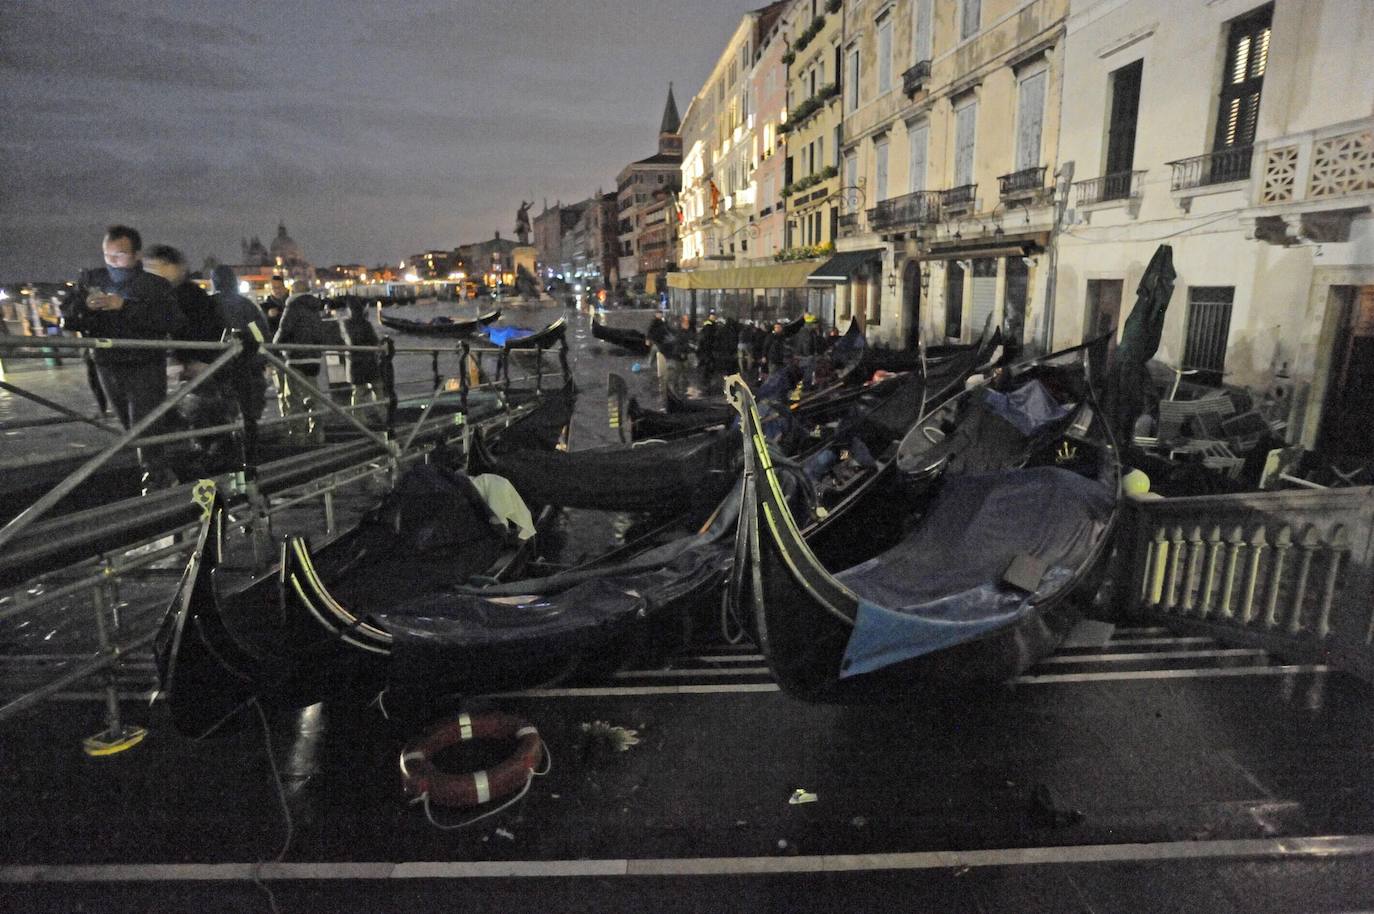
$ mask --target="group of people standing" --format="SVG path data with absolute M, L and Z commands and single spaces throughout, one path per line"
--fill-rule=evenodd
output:
M 824 334 L 815 315 L 808 313 L 803 316 L 801 327 L 789 336 L 786 324 L 779 321 L 771 324 L 752 320 L 720 319 L 712 309 L 699 329 L 694 330 L 689 315 L 680 315 L 675 327 L 659 313 L 654 317 L 646 334 L 655 357 L 661 394 L 666 400 L 669 390 L 681 394 L 685 385 L 685 372 L 690 357 L 694 354 L 703 382 L 717 373 L 733 368 L 751 384 L 760 383 L 781 372 L 791 370 L 797 373 L 795 381 L 808 390 L 824 380 L 826 366 L 823 357 L 838 336 L 837 331 Z
M 347 321 L 325 323 L 322 317 L 323 303 L 305 287 L 290 295 L 284 277 L 274 275 L 271 293 L 262 306 L 241 294 L 233 268 L 221 264 L 212 271 L 210 294 L 192 280 L 183 252 L 167 244 L 154 245 L 144 252 L 140 232 L 126 225 L 111 225 L 102 238 L 103 267 L 84 271 L 61 305 L 64 329 L 92 337 L 120 340 L 219 342 L 235 330 L 252 342 L 376 345 L 377 337 L 360 302 Z M 95 349 L 90 357 L 92 388 L 102 413 L 111 411 L 126 430 L 148 417 L 168 396 L 168 350 L 158 347 L 113 347 Z M 265 359 L 257 352 L 235 370 L 202 383 L 188 398 L 181 415 L 192 429 L 229 422 L 236 406 L 246 420 L 258 421 L 264 411 L 268 384 Z M 178 383 L 190 383 L 206 371 L 222 351 L 214 349 L 172 348 L 171 361 Z M 142 448 L 145 490 L 177 482 L 159 447 Z M 310 411 L 307 394 L 284 371 L 276 378 L 284 416 Z M 319 352 L 290 353 L 286 363 L 313 382 L 321 372 Z M 375 356 L 352 360 L 364 384 L 372 384 L 378 373 Z M 288 431 L 320 438 L 323 429 L 308 419 Z

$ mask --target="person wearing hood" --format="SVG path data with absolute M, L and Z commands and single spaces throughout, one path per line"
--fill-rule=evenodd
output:
M 295 292 L 287 301 L 272 343 L 320 346 L 325 345 L 325 328 L 321 317 L 322 303 L 311 291 L 306 280 L 298 280 Z M 311 411 L 312 397 L 293 377 L 282 372 L 279 395 L 283 416 L 302 414 Z M 287 365 L 317 387 L 322 365 L 322 353 L 317 351 L 283 353 Z M 313 441 L 322 441 L 323 425 L 311 418 L 306 418 L 287 427 L 291 436 L 302 435 Z
M 101 242 L 106 267 L 83 271 L 80 282 L 66 296 L 61 306 L 65 327 L 89 337 L 137 340 L 161 340 L 173 337 L 180 328 L 181 316 L 168 281 L 144 270 L 140 261 L 141 235 L 133 228 L 119 224 L 108 227 Z M 131 428 L 156 408 L 167 396 L 166 351 L 154 349 L 111 348 L 95 350 L 94 359 L 97 376 L 110 405 L 124 429 Z M 143 448 L 145 464 L 144 481 L 149 486 L 162 486 L 174 481 L 160 459 L 161 448 Z
M 267 318 L 260 306 L 239 292 L 238 279 L 232 267 L 219 264 L 212 272 L 212 298 L 224 326 L 232 331 L 243 331 L 258 343 L 266 342 L 269 337 L 269 327 Z M 260 354 L 254 353 L 243 368 L 245 373 L 236 377 L 236 390 L 242 411 L 256 421 L 260 419 L 265 406 L 266 379 L 264 373 L 266 362 Z M 238 390 L 238 384 L 245 385 Z

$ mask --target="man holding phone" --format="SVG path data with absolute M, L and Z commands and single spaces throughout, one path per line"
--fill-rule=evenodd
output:
M 140 260 L 141 237 L 135 229 L 120 224 L 107 228 L 102 244 L 105 267 L 83 272 L 81 280 L 61 305 L 66 329 L 82 332 L 85 337 L 159 340 L 174 336 L 181 324 L 180 313 L 167 281 L 143 270 Z M 166 352 L 159 349 L 96 349 L 94 357 L 97 375 L 111 406 L 124 428 L 130 428 L 160 404 L 167 394 Z M 158 485 L 167 482 L 165 467 L 154 473 L 145 466 L 145 476 Z M 161 449 L 146 449 L 145 458 L 153 464 Z

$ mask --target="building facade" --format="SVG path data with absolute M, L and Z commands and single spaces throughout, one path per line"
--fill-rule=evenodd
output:
M 644 292 L 646 283 L 646 272 L 642 263 L 645 216 L 663 195 L 676 195 L 681 186 L 682 140 L 680 133 L 681 123 L 671 85 L 660 125 L 657 153 L 627 165 L 617 177 L 617 202 L 619 253 L 618 266 L 619 281 L 633 292 Z
M 799 256 L 820 253 L 833 247 L 839 228 L 839 167 L 843 108 L 841 103 L 842 69 L 846 21 L 842 3 L 831 0 L 794 0 L 787 15 L 786 40 L 788 47 L 782 58 L 787 68 L 787 116 L 778 129 L 785 134 L 786 151 L 782 195 L 785 200 L 787 229 L 784 247 Z
M 1157 359 L 1204 382 L 1247 387 L 1278 403 L 1292 441 L 1335 454 L 1374 451 L 1368 405 L 1374 398 L 1374 70 L 1374 24 L 1361 5 L 1332 0 L 1218 0 L 1203 4 L 1171 3 L 1163 16 L 1155 3 L 1076 0 L 1068 24 L 1067 74 L 1075 92 L 1065 95 L 1061 155 L 1075 170 L 1071 207 L 1059 236 L 1053 339 L 1057 346 L 1121 328 L 1142 272 L 1159 243 L 1171 244 L 1177 278 Z
M 1069 0 L 899 0 L 895 3 L 860 0 L 847 8 L 844 51 L 842 181 L 844 187 L 839 249 L 847 255 L 820 279 L 836 284 L 839 314 L 858 318 L 872 338 L 899 346 L 969 341 L 987 328 L 1000 326 L 1013 346 L 1043 347 L 1051 289 L 1053 234 L 1060 207 L 1055 194 L 1060 87 L 1064 78 L 1064 36 Z
M 755 60 L 750 79 L 754 122 L 752 126 L 755 166 L 752 177 L 755 218 L 750 244 L 751 262 L 767 263 L 786 246 L 786 202 L 781 193 L 786 183 L 786 147 L 781 129 L 787 110 L 787 68 L 782 59 L 787 52 L 786 35 L 788 13 L 795 4 L 788 4 L 768 28 L 760 28 Z

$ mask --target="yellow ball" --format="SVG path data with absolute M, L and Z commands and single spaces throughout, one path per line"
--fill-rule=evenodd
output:
M 1147 474 L 1138 469 L 1133 469 L 1123 477 L 1123 491 L 1129 495 L 1142 495 L 1148 493 L 1150 489 L 1150 480 Z

